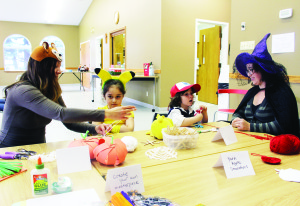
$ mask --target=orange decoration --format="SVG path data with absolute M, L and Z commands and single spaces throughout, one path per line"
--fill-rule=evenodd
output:
M 86 137 L 85 139 L 75 140 L 71 142 L 68 146 L 69 147 L 75 147 L 84 146 L 88 145 L 89 147 L 89 149 L 90 159 L 94 159 L 95 158 L 94 155 L 93 151 L 103 140 L 104 139 L 99 139 L 96 137 Z
M 122 163 L 124 161 L 127 154 L 127 149 L 125 143 L 124 143 L 119 139 L 113 139 L 113 141 L 111 141 L 112 139 L 108 137 L 104 137 L 105 143 L 98 145 L 94 150 L 94 155 L 97 161 L 105 165 L 118 165 Z

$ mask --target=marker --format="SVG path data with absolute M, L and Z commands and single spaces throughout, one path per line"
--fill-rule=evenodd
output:
M 130 199 L 131 198 L 127 195 L 128 194 L 123 191 L 121 191 L 121 193 L 126 199 L 130 204 L 134 206 L 134 205 Z

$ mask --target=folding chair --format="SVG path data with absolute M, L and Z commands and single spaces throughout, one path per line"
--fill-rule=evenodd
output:
M 248 90 L 236 89 L 218 89 L 217 94 L 246 94 Z M 227 114 L 233 114 L 235 111 L 235 109 L 229 109 L 231 108 L 224 109 L 222 108 L 221 110 L 221 108 L 217 110 L 214 114 L 214 123 L 215 121 L 215 117 L 217 112 L 219 112 Z M 220 104 L 219 102 L 218 106 L 219 108 L 219 104 Z

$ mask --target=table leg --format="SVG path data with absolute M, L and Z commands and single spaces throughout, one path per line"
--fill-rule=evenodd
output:
M 156 92 L 156 78 L 154 78 L 153 87 L 153 107 L 152 112 L 155 112 L 155 106 L 156 100 L 155 98 L 156 94 L 155 96 Z
M 92 88 L 93 86 L 92 90 L 93 98 L 92 97 L 92 102 L 94 102 L 94 95 L 95 81 L 94 83 L 95 79 L 93 74 L 92 77 Z
M 84 73 L 80 72 L 80 89 L 81 91 L 81 86 L 85 92 L 85 90 L 83 84 L 83 74 Z
M 80 89 L 81 91 L 81 86 L 85 92 L 85 90 L 83 86 L 83 82 L 82 79 L 84 78 L 81 78 L 82 72 L 80 72 L 80 77 L 78 77 L 74 72 L 73 75 L 79 80 L 80 84 Z

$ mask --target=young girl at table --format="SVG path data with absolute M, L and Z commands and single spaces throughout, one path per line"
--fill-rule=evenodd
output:
M 194 84 L 190 85 L 189 83 L 183 82 L 179 82 L 172 87 L 170 92 L 171 96 L 171 101 L 169 104 L 169 110 L 168 117 L 172 120 L 174 125 L 181 127 L 191 126 L 195 123 L 200 122 L 204 123 L 208 122 L 207 107 L 203 105 L 198 106 L 200 107 L 195 112 L 191 107 L 194 102 L 193 98 L 194 98 L 193 94 L 199 91 L 200 91 L 201 88 L 199 84 Z
M 135 75 L 135 73 L 131 71 L 130 72 L 128 71 L 123 73 L 118 77 L 112 77 L 108 71 L 102 69 L 96 68 L 95 73 L 101 78 L 103 83 L 102 86 L 102 93 L 107 105 L 103 107 L 98 107 L 98 109 L 104 110 L 122 106 L 122 101 L 126 92 L 126 83 L 132 79 Z M 101 123 L 110 124 L 112 125 L 112 130 L 109 132 L 113 133 L 132 132 L 134 129 L 134 114 L 132 111 L 131 114 L 128 118 L 127 120 L 122 120 L 118 121 L 111 119 L 106 118 L 103 122 L 99 122 L 95 124 L 97 124 Z

